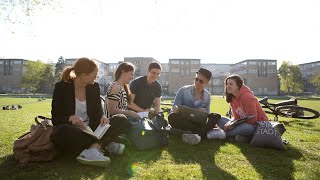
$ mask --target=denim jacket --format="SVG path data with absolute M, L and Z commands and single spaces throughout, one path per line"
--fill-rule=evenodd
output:
M 180 88 L 177 93 L 174 102 L 173 107 L 176 105 L 182 105 L 196 109 L 205 108 L 207 113 L 210 113 L 210 94 L 205 88 L 203 91 L 202 97 L 200 101 L 201 102 L 196 103 L 195 101 L 195 97 L 194 86 L 192 85 L 187 85 Z

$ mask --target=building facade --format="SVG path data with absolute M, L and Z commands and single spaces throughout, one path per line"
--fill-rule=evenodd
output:
M 205 68 L 211 71 L 212 73 L 212 77 L 208 84 L 207 88 L 206 89 L 213 95 L 220 95 L 224 94 L 224 81 L 227 76 L 230 75 L 230 70 L 231 64 L 201 64 L 201 67 Z
M 25 65 L 27 61 L 28 60 L 22 59 L 0 59 L 0 93 L 22 93 L 23 91 L 23 87 L 22 89 L 21 84 L 22 78 L 26 70 Z
M 169 84 L 168 85 L 168 91 L 170 96 L 172 96 L 176 94 L 180 87 L 181 87 L 185 85 L 193 84 L 194 78 L 195 78 L 195 74 L 199 69 L 201 65 L 200 63 L 200 59 L 169 59 L 169 73 L 168 80 Z
M 320 61 L 317 61 L 308 63 L 300 64 L 297 66 L 300 68 L 302 75 L 304 87 L 304 92 L 312 93 L 313 94 L 317 93 L 318 95 L 320 92 L 320 90 L 318 89 L 310 83 L 311 78 L 320 73 Z
M 155 59 L 151 57 L 125 57 L 124 60 L 124 62 L 131 62 L 135 67 L 135 77 L 143 76 L 147 74 L 148 67 L 150 63 L 154 62 L 161 63 Z
M 231 65 L 230 69 L 230 73 L 232 74 L 236 74 L 240 75 L 243 79 L 245 84 L 253 91 L 255 95 L 279 95 L 279 78 L 277 74 L 277 61 L 275 60 L 253 59 L 249 59 L 251 60 L 245 60 L 232 65 Z

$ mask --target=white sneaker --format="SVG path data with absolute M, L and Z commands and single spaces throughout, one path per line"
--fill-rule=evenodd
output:
M 214 128 L 207 133 L 207 138 L 210 139 L 225 139 L 226 137 L 226 133 L 224 132 L 225 131 L 219 128 Z
M 109 152 L 110 154 L 114 154 L 119 155 L 123 154 L 125 147 L 125 145 L 120 143 L 111 142 L 108 146 L 105 147 L 105 150 Z
M 110 158 L 103 155 L 103 154 L 99 149 L 93 148 L 89 148 L 91 149 L 86 149 L 81 152 L 80 154 L 76 159 L 81 163 L 86 165 L 90 165 L 102 167 L 107 167 L 110 162 Z
M 201 140 L 201 136 L 198 134 L 182 134 L 182 140 L 183 142 L 191 145 L 195 145 L 199 143 Z

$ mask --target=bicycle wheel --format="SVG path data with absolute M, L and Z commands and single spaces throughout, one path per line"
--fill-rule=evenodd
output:
M 303 107 L 302 107 L 294 105 L 287 105 L 283 106 L 280 106 L 275 109 L 281 116 L 294 118 L 307 119 L 314 119 L 319 117 L 320 115 L 318 111 L 309 108 Z

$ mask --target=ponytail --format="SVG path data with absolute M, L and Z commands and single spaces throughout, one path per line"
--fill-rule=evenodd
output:
M 75 77 L 74 72 L 72 75 L 71 72 L 72 71 L 75 69 L 73 67 L 69 66 L 65 68 L 64 69 L 62 72 L 61 76 L 61 80 L 65 82 L 71 82 L 74 78 Z

